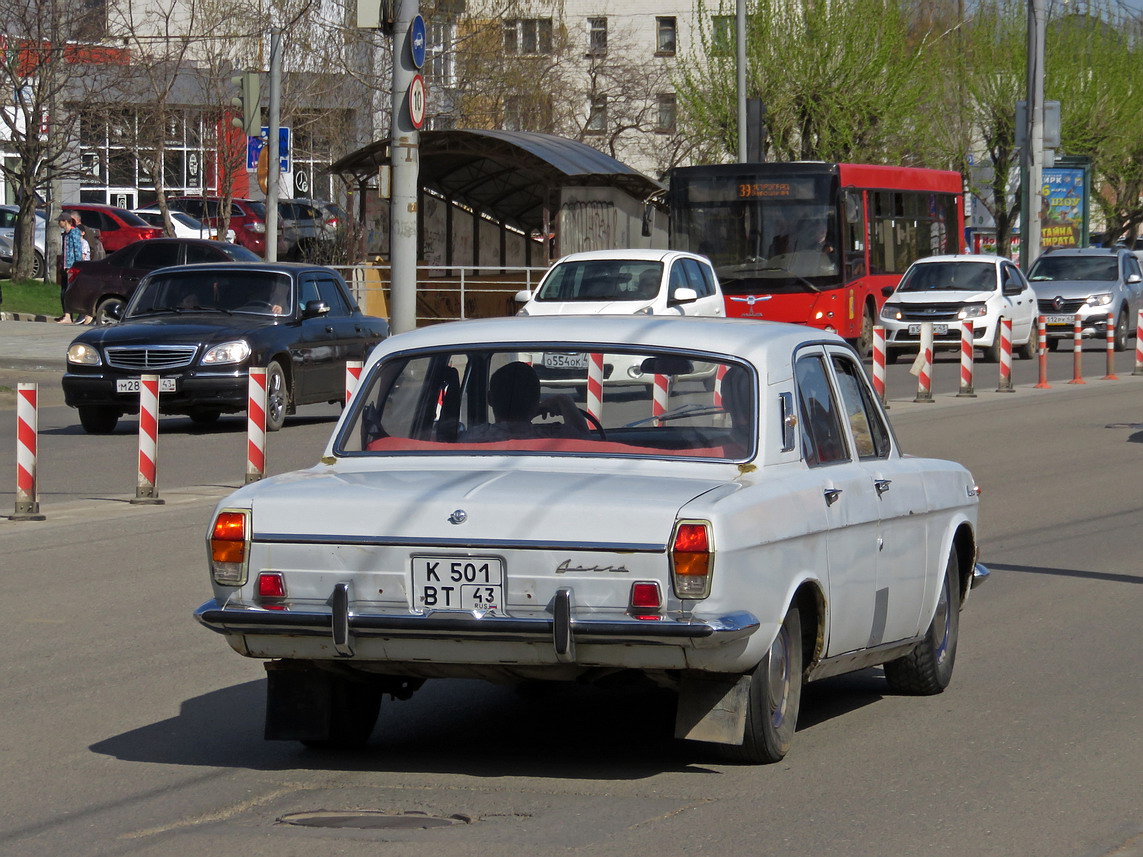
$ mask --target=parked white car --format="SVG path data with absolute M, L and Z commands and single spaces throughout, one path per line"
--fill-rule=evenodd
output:
M 183 212 L 172 210 L 170 212 L 172 225 L 174 229 L 174 237 L 209 239 L 215 238 L 215 230 L 196 218 Z M 164 228 L 162 213 L 158 208 L 135 209 L 134 213 L 153 226 Z M 226 235 L 226 243 L 235 243 L 235 229 L 228 229 Z
M 435 325 L 388 339 L 378 346 L 318 465 L 247 485 L 218 504 L 208 534 L 212 596 L 194 614 L 244 656 L 269 660 L 266 737 L 322 746 L 358 746 L 370 738 L 384 693 L 404 700 L 428 678 L 477 678 L 500 682 L 616 682 L 643 676 L 677 691 L 676 735 L 723 744 L 734 758 L 767 763 L 784 757 L 795 731 L 803 682 L 882 664 L 889 689 L 929 695 L 944 690 L 954 670 L 961 606 L 987 571 L 976 563 L 978 490 L 969 471 L 952 462 L 904 456 L 855 353 L 841 338 L 802 326 L 729 319 L 664 319 L 641 316 L 495 319 Z M 519 356 L 557 347 L 564 353 L 620 355 L 667 379 L 668 398 L 659 406 L 650 391 L 607 390 L 593 413 L 583 413 L 562 389 L 544 384 Z M 699 361 L 718 366 L 715 390 L 685 378 Z
M 999 330 L 1001 318 L 1012 319 L 1012 349 L 1022 357 L 1034 359 L 1038 347 L 1037 308 L 1036 294 L 1019 268 L 1007 258 L 991 255 L 947 255 L 922 258 L 912 264 L 882 307 L 880 321 L 886 331 L 886 360 L 891 363 L 903 352 L 916 352 L 919 347 L 922 322 L 932 322 L 934 326 L 934 345 L 959 348 L 961 340 L 960 322 L 972 321 L 974 347 L 983 349 L 985 359 L 993 363 L 1000 359 L 1001 341 Z

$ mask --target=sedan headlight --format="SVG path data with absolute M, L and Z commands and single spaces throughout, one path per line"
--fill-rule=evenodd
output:
M 67 362 L 79 365 L 92 366 L 98 366 L 102 365 L 102 360 L 97 349 L 87 344 L 78 342 L 70 345 L 67 351 Z
M 1092 307 L 1099 306 L 1107 306 L 1111 304 L 1113 299 L 1111 293 L 1100 293 L 1088 297 L 1086 301 L 1087 305 Z
M 887 303 L 882 307 L 881 314 L 882 318 L 893 321 L 899 321 L 903 320 L 903 314 L 901 305 Z
M 246 340 L 235 340 L 211 347 L 205 354 L 202 360 L 203 365 L 212 365 L 244 362 L 250 357 L 251 350 Z
M 261 234 L 266 232 L 266 225 L 262 222 L 254 222 L 247 224 L 247 229 L 252 232 Z
M 966 304 L 960 311 L 957 316 L 958 320 L 963 320 L 982 317 L 986 316 L 988 312 L 988 308 L 986 304 Z

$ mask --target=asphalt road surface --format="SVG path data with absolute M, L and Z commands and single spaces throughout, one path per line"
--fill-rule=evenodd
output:
M 1120 381 L 1100 381 L 1097 363 L 1085 384 L 1030 390 L 955 398 L 955 380 L 930 404 L 912 404 L 904 366 L 892 367 L 890 415 L 906 451 L 957 459 L 971 468 L 983 489 L 980 533 L 993 580 L 973 593 L 962 617 L 960 647 L 952 686 L 939 697 L 890 696 L 877 668 L 808 686 L 793 750 L 782 764 L 759 767 L 725 764 L 710 748 L 673 741 L 671 701 L 658 693 L 569 687 L 534 695 L 476 682 L 434 681 L 407 702 L 385 702 L 373 741 L 362 754 L 329 755 L 262 739 L 263 670 L 191 620 L 191 611 L 209 596 L 203 539 L 213 503 L 244 477 L 244 422 L 236 418 L 206 432 L 179 418 L 161 421 L 158 507 L 134 505 L 135 422 L 128 417 L 113 437 L 85 437 L 70 410 L 48 402 L 40 412 L 44 522 L 0 521 L 0 687 L 0 855 L 51 857 L 261 855 L 546 855 L 668 857 L 694 854 L 1007 857 L 1143 856 L 1143 573 L 1143 383 L 1121 354 Z M 271 473 L 315 462 L 337 410 L 314 409 L 268 439 Z M 0 403 L 0 467 L 12 453 L 11 406 Z M 290 825 L 294 814 L 316 814 L 328 827 Z M 12 508 L 13 487 L 4 485 L 0 515 Z

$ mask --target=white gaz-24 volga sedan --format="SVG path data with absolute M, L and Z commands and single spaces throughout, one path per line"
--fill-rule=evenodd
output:
M 646 677 L 677 691 L 676 735 L 723 745 L 732 758 L 762 763 L 782 759 L 791 744 L 804 682 L 883 663 L 888 686 L 901 693 L 937 694 L 949 684 L 956 653 L 959 613 L 973 585 L 988 574 L 977 561 L 978 490 L 970 473 L 956 463 L 904 456 L 852 349 L 836 336 L 797 326 L 744 320 L 635 317 L 537 317 L 442 324 L 392 337 L 378 346 L 318 465 L 247 485 L 219 503 L 207 538 L 214 595 L 195 614 L 242 655 L 269 660 L 266 736 L 320 746 L 353 746 L 370 738 L 384 694 L 404 699 L 429 678 L 480 678 L 495 682 L 580 681 Z M 655 384 L 613 389 L 548 387 L 537 372 L 547 352 L 602 355 L 602 362 L 638 360 Z M 713 367 L 713 386 L 697 375 L 699 365 Z

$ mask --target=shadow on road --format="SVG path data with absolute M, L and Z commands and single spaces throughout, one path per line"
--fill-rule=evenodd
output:
M 1060 576 L 1122 583 L 1143 584 L 1143 576 L 1127 574 L 1117 574 L 1086 570 L 1068 569 L 1003 564 L 990 562 L 987 567 L 991 570 L 1007 571 L 1055 576 Z
M 384 701 L 376 732 L 365 749 L 351 752 L 314 751 L 292 742 L 267 742 L 262 738 L 265 686 L 261 680 L 233 686 L 184 701 L 178 716 L 92 744 L 91 751 L 134 762 L 264 770 L 297 769 L 461 774 L 478 777 L 510 776 L 600 780 L 638 780 L 666 772 L 716 773 L 712 766 L 726 764 L 715 746 L 674 740 L 674 693 L 657 688 L 617 690 L 557 683 L 507 688 L 478 681 L 430 680 L 410 701 Z M 808 686 L 804 696 L 799 731 L 880 700 L 883 687 L 869 671 Z

